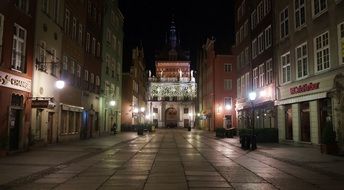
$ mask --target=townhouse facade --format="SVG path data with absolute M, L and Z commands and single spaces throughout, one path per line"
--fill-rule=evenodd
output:
M 126 86 L 122 90 L 122 103 L 121 107 L 122 107 L 121 119 L 123 125 L 133 125 L 142 124 L 146 122 L 147 100 L 147 92 L 148 88 L 147 87 L 148 77 L 146 71 L 144 56 L 144 52 L 143 47 L 137 47 L 132 50 L 132 63 L 130 68 L 130 72 L 126 73 L 123 73 L 123 86 Z
M 1 104 L 0 111 L 0 151 L 17 151 L 24 150 L 28 148 L 31 136 L 30 132 L 31 120 L 32 75 L 33 65 L 34 29 L 34 22 L 36 6 L 36 2 L 32 0 L 23 0 L 21 1 L 1 1 L 0 4 L 0 86 L 0 100 Z
M 31 135 L 31 144 L 44 143 L 56 143 L 58 139 L 58 133 L 59 108 L 60 100 L 59 95 L 63 91 L 55 87 L 55 83 L 60 80 L 60 68 L 59 66 L 61 59 L 62 41 L 63 31 L 60 26 L 63 24 L 63 17 L 61 13 L 62 6 L 61 1 L 56 0 L 54 1 L 38 0 L 36 6 L 34 46 L 32 47 L 34 52 L 33 63 L 34 63 L 33 74 L 32 92 Z
M 199 84 L 199 99 L 200 103 L 197 117 L 200 128 L 211 131 L 217 128 L 226 128 L 228 129 L 237 126 L 235 105 L 236 99 L 236 72 L 235 56 L 233 55 L 216 54 L 215 49 L 215 40 L 208 38 L 202 48 L 202 53 L 199 68 L 198 66 L 199 72 L 198 78 Z
M 273 56 L 273 11 L 272 7 L 275 1 L 267 0 L 256 0 L 250 1 L 244 0 L 236 1 L 236 21 L 235 19 L 236 37 L 235 53 L 237 56 L 237 95 L 236 108 L 238 116 L 238 124 L 239 128 L 247 128 L 251 127 L 260 128 L 272 128 L 276 127 L 276 112 L 274 104 L 275 96 L 275 85 L 274 70 L 275 66 Z M 252 100 L 249 97 L 249 93 L 254 93 L 256 99 Z
M 103 23 L 102 56 L 102 72 L 101 79 L 102 77 L 101 86 L 100 113 L 100 125 L 103 127 L 100 129 L 102 133 L 109 133 L 113 124 L 116 123 L 117 125 L 117 130 L 120 130 L 121 118 L 121 107 L 122 103 L 121 99 L 122 79 L 122 63 L 123 31 L 123 16 L 118 7 L 118 1 L 106 0 L 104 6 L 105 7 Z
M 321 139 L 322 133 L 327 121 L 331 121 L 333 129 L 337 132 L 337 140 L 342 150 L 344 142 L 343 113 L 343 100 L 344 42 L 344 5 L 343 1 L 315 0 L 304 1 L 298 0 L 296 1 L 285 1 L 275 4 L 275 34 L 274 38 L 275 60 L 278 65 L 276 80 L 278 81 L 276 90 L 277 96 L 277 100 L 275 104 L 277 106 L 279 137 L 280 141 L 303 143 L 317 145 L 321 143 Z

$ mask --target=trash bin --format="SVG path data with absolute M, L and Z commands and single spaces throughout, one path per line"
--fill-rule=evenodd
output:
M 139 135 L 143 135 L 144 130 L 142 126 L 139 126 L 137 129 L 138 136 Z

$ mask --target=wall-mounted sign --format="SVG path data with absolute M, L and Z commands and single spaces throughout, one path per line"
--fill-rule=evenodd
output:
M 314 90 L 319 89 L 320 82 L 316 83 L 312 83 L 296 86 L 298 87 L 294 87 L 290 88 L 290 92 L 293 96 L 293 94 L 297 94 L 310 91 Z
M 0 86 L 2 86 L 10 88 L 24 91 L 29 92 L 31 92 L 31 80 L 18 76 L 8 73 L 0 71 Z

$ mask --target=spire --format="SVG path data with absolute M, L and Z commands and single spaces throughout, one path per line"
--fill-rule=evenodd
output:
M 170 28 L 170 32 L 169 30 L 170 34 L 169 37 L 171 49 L 175 49 L 177 45 L 177 36 L 175 23 L 174 19 L 174 15 L 172 15 L 171 23 Z

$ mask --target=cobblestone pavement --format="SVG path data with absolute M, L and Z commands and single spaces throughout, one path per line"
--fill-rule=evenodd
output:
M 0 159 L 0 189 L 11 189 L 15 190 L 24 189 L 54 189 L 65 190 L 112 189 L 177 190 L 187 189 L 196 190 L 210 189 L 208 190 L 243 189 L 265 190 L 274 189 L 344 189 L 344 177 L 340 172 L 330 174 L 322 170 L 314 170 L 253 151 L 245 151 L 225 140 L 214 139 L 212 135 L 192 131 L 167 129 L 159 130 L 153 134 L 149 134 L 139 137 L 133 133 L 125 133 L 120 135 L 64 145 L 57 145 L 14 156 Z M 17 176 L 9 179 L 5 176 Z

